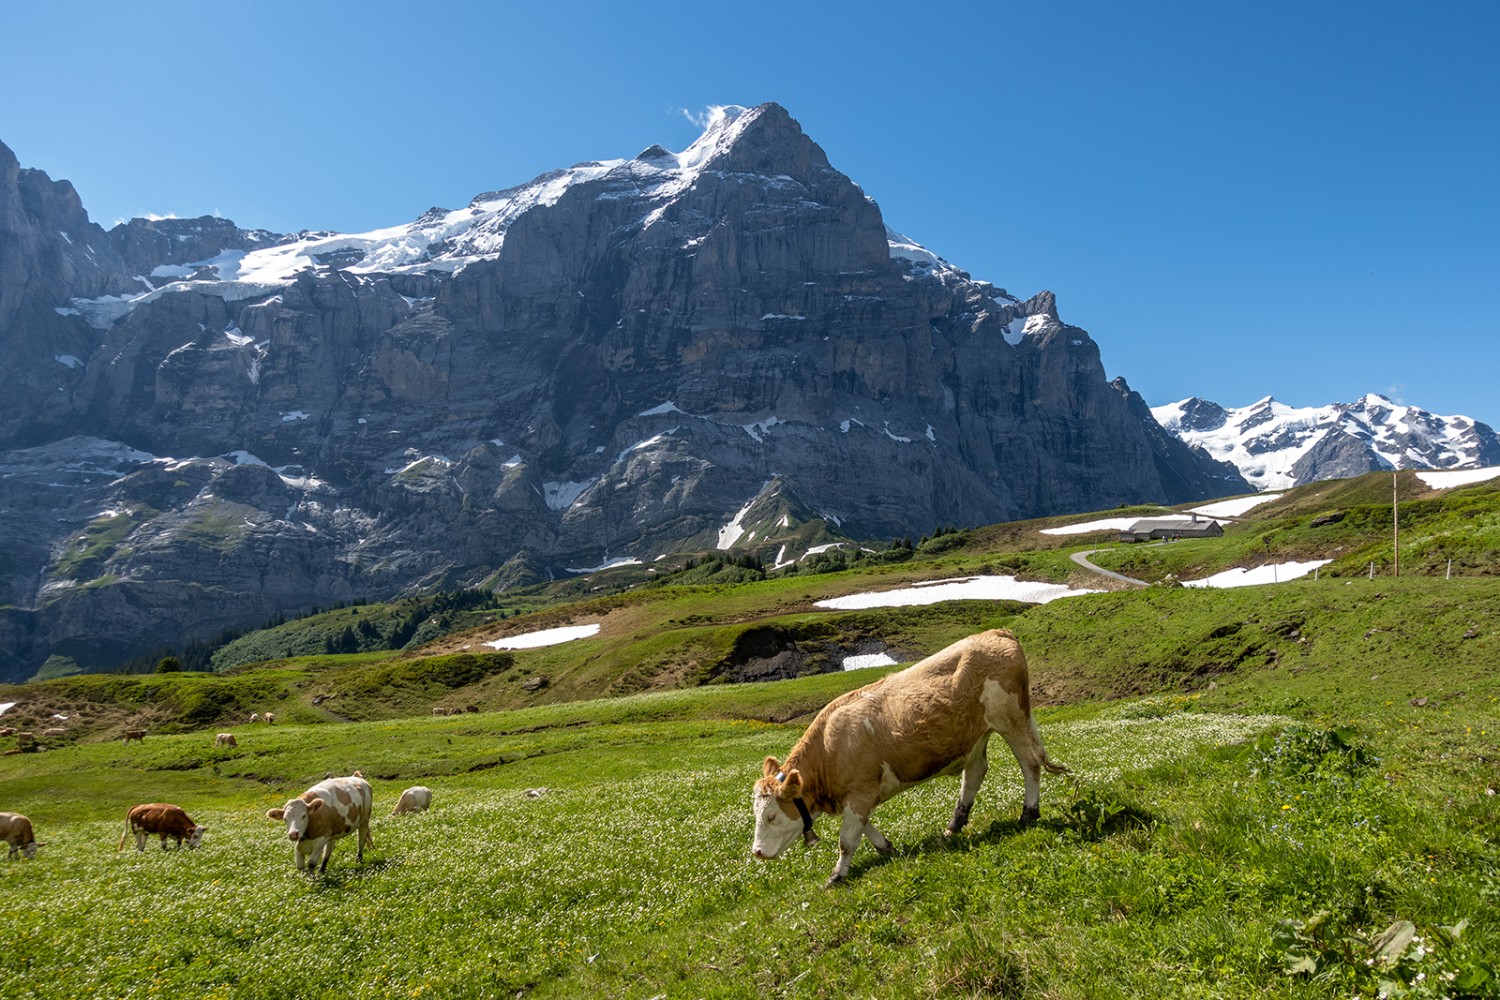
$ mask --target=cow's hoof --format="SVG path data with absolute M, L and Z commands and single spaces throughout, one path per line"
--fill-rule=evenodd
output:
M 1038 807 L 1024 808 L 1019 820 L 1020 825 L 1027 826 L 1032 824 L 1039 820 L 1040 815 Z
M 823 887 L 825 890 L 830 889 L 847 879 L 847 875 L 836 873 L 828 878 Z

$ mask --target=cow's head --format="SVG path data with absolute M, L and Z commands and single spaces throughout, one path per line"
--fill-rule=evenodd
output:
M 268 810 L 267 817 L 272 820 L 280 821 L 285 824 L 288 839 L 295 843 L 301 841 L 307 834 L 310 814 L 327 807 L 322 798 L 313 798 L 310 803 L 298 797 L 288 801 L 284 807 Z
M 195 825 L 185 839 L 183 844 L 190 849 L 196 849 L 201 843 L 207 826 L 201 825 Z
M 46 844 L 33 841 L 25 845 L 20 845 L 18 849 L 23 857 L 27 859 L 34 859 L 37 850 Z
M 775 757 L 768 757 L 764 764 L 763 777 L 756 782 L 752 794 L 755 827 L 752 854 L 756 859 L 775 859 L 801 835 L 808 845 L 816 843 L 818 838 L 812 830 L 811 817 L 802 798 L 803 790 L 802 775 L 796 770 L 785 771 Z

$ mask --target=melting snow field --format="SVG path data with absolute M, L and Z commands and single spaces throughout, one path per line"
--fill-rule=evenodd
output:
M 587 625 L 560 627 L 512 636 L 483 643 L 483 645 L 498 649 L 524 649 L 545 647 L 592 636 L 598 633 L 600 625 L 596 623 Z
M 1190 509 L 1189 512 L 1212 518 L 1228 518 L 1241 516 L 1250 510 L 1265 503 L 1278 499 L 1285 494 L 1278 492 L 1271 492 L 1215 502 Z
M 0 715 L 2 715 L 17 703 L 12 702 L 10 703 L 0 703 Z
M 1222 572 L 1201 580 L 1183 581 L 1184 586 L 1206 588 L 1228 588 L 1285 582 L 1305 576 L 1322 566 L 1328 564 L 1332 560 L 1315 560 L 1306 562 L 1293 562 L 1265 565 L 1252 569 L 1236 568 Z
M 1010 600 L 1041 604 L 1058 598 L 1098 592 L 1093 590 L 1070 588 L 1064 585 L 1019 581 L 1010 576 L 977 576 L 953 580 L 940 580 L 891 591 L 860 593 L 816 602 L 816 606 L 840 610 L 859 610 L 878 607 L 919 606 L 955 600 Z
M 1479 469 L 1437 471 L 1420 471 L 1415 474 L 1424 484 L 1433 489 L 1447 489 L 1489 480 L 1500 476 L 1500 466 Z
M 895 665 L 897 661 L 885 653 L 873 653 L 848 656 L 844 658 L 841 665 L 844 671 Z

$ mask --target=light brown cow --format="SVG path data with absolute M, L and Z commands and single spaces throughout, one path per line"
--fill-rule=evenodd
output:
M 267 711 L 269 712 L 264 713 L 263 719 L 266 724 L 274 724 L 276 717 L 275 713 Z
M 294 857 L 299 871 L 310 870 L 318 853 L 323 853 L 317 869 L 320 874 L 325 871 L 337 839 L 357 831 L 357 861 L 362 863 L 364 846 L 374 846 L 368 829 L 373 807 L 371 786 L 362 776 L 326 778 L 284 805 L 267 811 L 266 818 L 284 823 L 288 839 L 294 844 Z
M 147 733 L 147 729 L 128 729 L 122 735 L 123 741 L 127 743 L 133 740 L 142 741 Z
M 220 746 L 237 747 L 237 741 L 236 736 L 232 733 L 219 733 L 216 737 L 216 746 Z
M 15 727 L 5 726 L 0 728 L 0 737 L 5 737 L 13 735 L 18 731 Z
M 68 730 L 63 727 L 51 727 L 42 731 L 41 735 L 44 737 L 58 737 L 67 736 Z
M 13 859 L 19 854 L 28 859 L 34 858 L 37 848 L 46 845 L 36 842 L 31 821 L 24 815 L 0 811 L 0 842 L 9 845 L 8 859 Z
M 396 805 L 391 814 L 392 816 L 425 811 L 430 807 L 432 795 L 431 789 L 424 786 L 413 786 L 403 791 L 400 796 Z
M 838 860 L 828 885 L 846 878 L 854 851 L 865 836 L 882 855 L 891 852 L 889 841 L 869 822 L 872 812 L 882 802 L 912 786 L 939 775 L 962 774 L 958 801 L 945 835 L 952 837 L 964 827 L 988 765 L 986 750 L 991 732 L 999 732 L 1018 758 L 1025 784 L 1022 824 L 1038 818 L 1041 769 L 1064 774 L 1068 769 L 1049 760 L 1031 714 L 1027 665 L 1017 641 L 1009 631 L 993 630 L 963 639 L 904 670 L 839 697 L 822 710 L 783 763 L 769 756 L 751 797 L 756 821 L 752 855 L 773 860 L 801 834 L 806 844 L 816 843 L 812 817 L 817 814 L 841 815 Z
M 144 851 L 149 835 L 159 835 L 162 849 L 167 850 L 167 837 L 173 837 L 179 850 L 185 843 L 190 850 L 200 846 L 206 827 L 195 823 L 181 807 L 167 803 L 136 804 L 128 811 L 125 826 L 117 850 L 123 849 L 129 837 L 133 834 L 139 851 Z

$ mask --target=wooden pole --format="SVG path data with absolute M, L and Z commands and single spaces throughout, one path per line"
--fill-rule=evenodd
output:
M 1397 506 L 1397 494 L 1398 472 L 1393 469 L 1393 567 L 1395 576 L 1399 578 L 1399 520 Z

